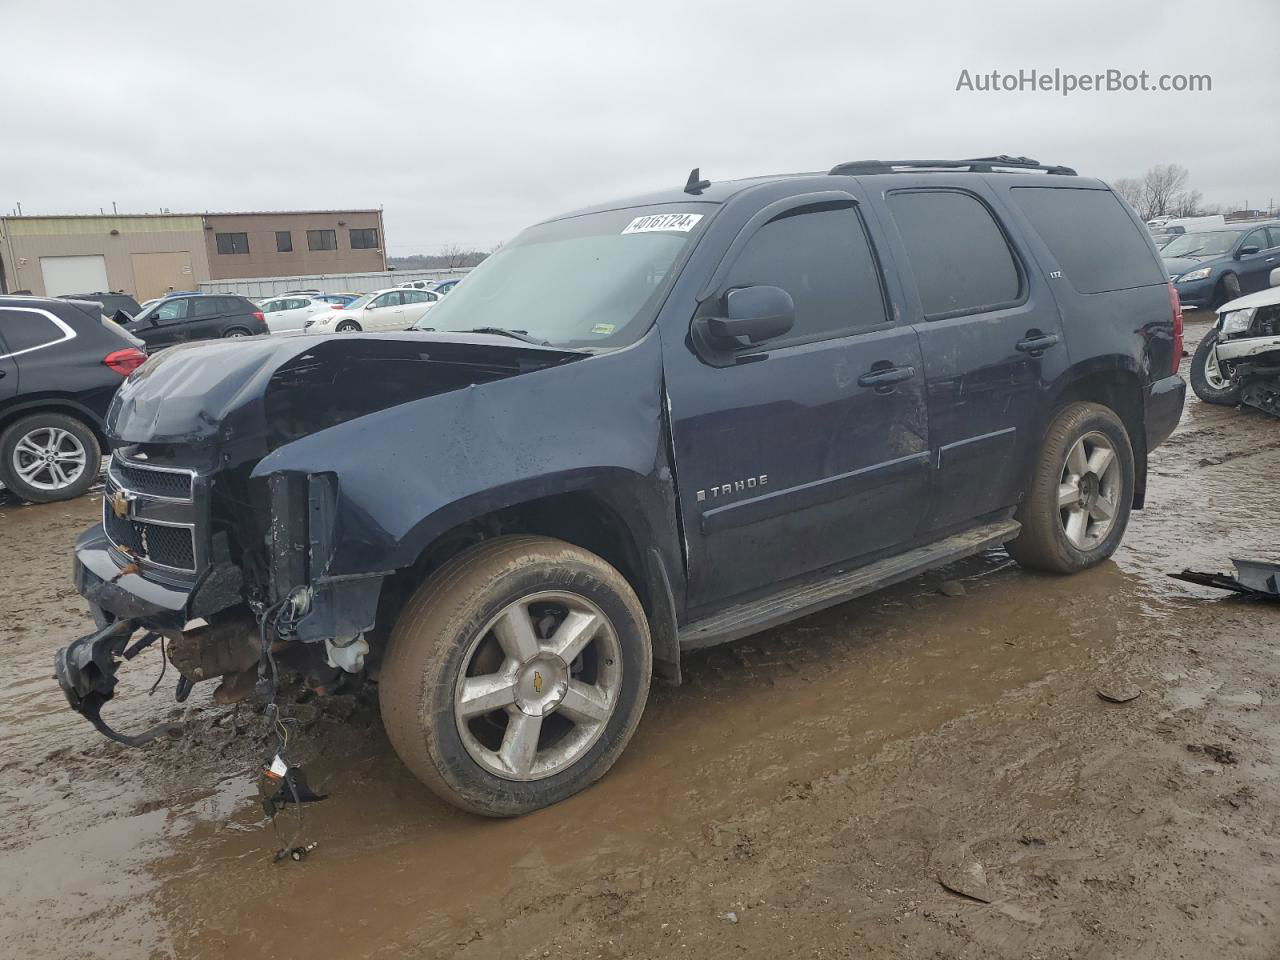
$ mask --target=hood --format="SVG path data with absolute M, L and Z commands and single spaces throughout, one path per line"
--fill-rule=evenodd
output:
M 1280 285 L 1241 297 L 1223 304 L 1217 311 L 1219 315 L 1245 309 L 1280 304 Z
M 407 333 L 236 339 L 178 346 L 158 353 L 127 378 L 114 397 L 107 418 L 108 433 L 124 444 L 181 444 L 233 443 L 249 445 L 243 456 L 262 455 L 280 445 L 366 414 L 421 398 L 585 358 L 587 354 L 534 345 L 496 335 Z
M 1202 258 L 1188 257 L 1162 258 L 1165 267 L 1171 278 L 1175 278 L 1186 272 L 1208 265 L 1219 258 L 1215 256 Z

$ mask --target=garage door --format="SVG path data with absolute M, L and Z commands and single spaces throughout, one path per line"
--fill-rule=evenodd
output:
M 69 256 L 41 257 L 40 262 L 46 296 L 58 296 L 67 294 L 103 292 L 110 290 L 104 256 L 99 255 L 86 256 Z
M 191 256 L 188 251 L 173 252 L 133 253 L 131 258 L 136 299 L 141 301 L 161 296 L 170 291 L 195 289 L 195 281 L 192 273 Z

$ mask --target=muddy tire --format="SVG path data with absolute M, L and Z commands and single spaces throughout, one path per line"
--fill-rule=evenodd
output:
M 1239 385 L 1224 377 L 1217 367 L 1216 358 L 1213 349 L 1219 339 L 1217 329 L 1208 332 L 1202 339 L 1196 349 L 1191 361 L 1190 370 L 1190 378 L 1192 389 L 1198 398 L 1206 403 L 1234 406 L 1240 403 L 1241 389 Z
M 0 433 L 0 480 L 13 492 L 25 500 L 42 503 L 73 499 L 85 493 L 98 477 L 101 465 L 101 450 L 95 434 L 85 423 L 73 417 L 58 413 L 38 413 L 20 418 Z
M 591 785 L 610 769 L 635 731 L 647 699 L 653 667 L 648 623 L 635 593 L 619 572 L 595 554 L 564 542 L 544 537 L 514 536 L 494 539 L 468 549 L 434 572 L 412 596 L 394 627 L 380 678 L 380 708 L 389 739 L 401 759 L 419 779 L 442 799 L 469 812 L 492 817 L 514 817 L 559 802 Z
M 1055 415 L 1046 431 L 1033 472 L 1030 487 L 1016 514 L 1023 527 L 1018 537 L 1006 545 L 1008 552 L 1022 566 L 1046 572 L 1073 573 L 1098 564 L 1110 556 L 1120 543 L 1127 525 L 1134 493 L 1135 471 L 1131 444 L 1123 423 L 1111 409 L 1095 403 L 1079 402 L 1067 405 Z

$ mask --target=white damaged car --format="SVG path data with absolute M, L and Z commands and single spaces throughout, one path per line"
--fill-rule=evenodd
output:
M 1242 403 L 1257 407 L 1275 416 L 1280 416 L 1280 267 L 1270 272 L 1270 288 L 1232 300 L 1219 307 L 1214 328 L 1205 335 L 1193 356 L 1190 373 L 1191 385 L 1196 395 L 1204 402 L 1234 406 Z

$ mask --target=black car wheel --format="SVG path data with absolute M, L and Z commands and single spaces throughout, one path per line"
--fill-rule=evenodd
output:
M 337 325 L 336 330 L 337 333 L 348 333 L 361 332 L 362 328 L 355 320 L 344 320 Z
M 24 417 L 9 426 L 0 436 L 0 481 L 18 496 L 33 502 L 50 502 L 75 498 L 84 493 L 97 479 L 101 464 L 100 446 L 92 430 L 80 420 L 62 414 L 42 413 Z
M 1239 280 L 1235 274 L 1226 273 L 1216 286 L 1214 296 L 1209 309 L 1216 310 L 1224 304 L 1240 297 L 1241 291 Z

